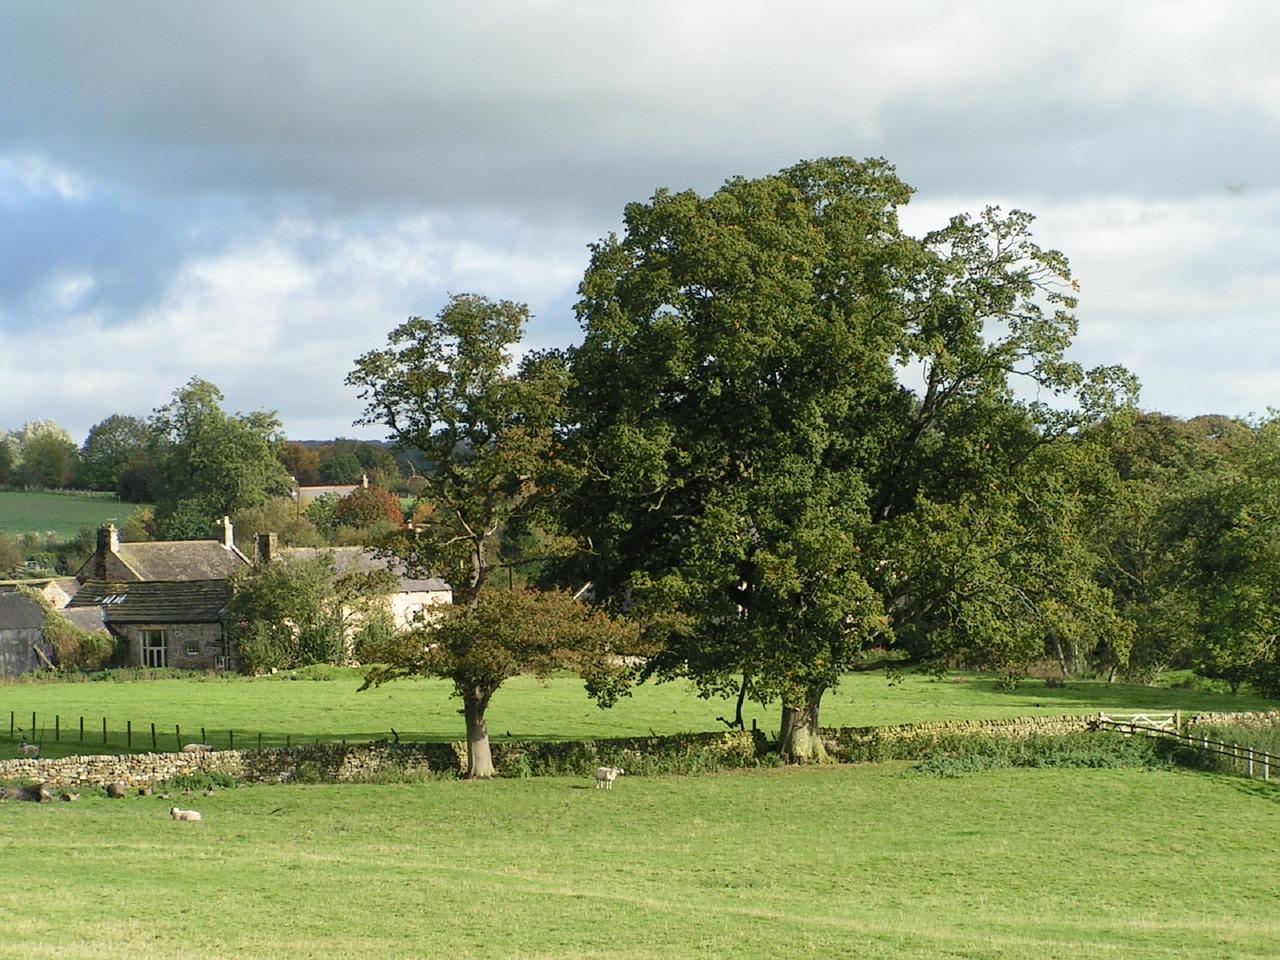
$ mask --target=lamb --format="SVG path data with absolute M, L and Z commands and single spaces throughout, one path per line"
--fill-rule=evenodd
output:
M 602 766 L 596 768 L 595 775 L 597 782 L 597 789 L 603 787 L 611 790 L 614 782 L 618 776 L 625 774 L 625 770 L 618 767 L 608 767 Z
M 192 810 L 183 810 L 175 806 L 171 808 L 170 813 L 171 817 L 176 821 L 198 821 L 202 820 L 202 816 L 198 811 Z
M 26 741 L 25 738 L 21 740 L 18 750 L 19 756 L 24 756 L 28 757 L 39 758 L 41 749 L 39 744 Z
M 202 743 L 188 743 L 182 747 L 181 752 L 185 754 L 202 754 L 211 752 L 213 748 L 210 745 Z

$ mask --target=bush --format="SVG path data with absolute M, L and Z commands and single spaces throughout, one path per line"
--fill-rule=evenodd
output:
M 1161 741 L 1154 737 L 1132 736 L 1109 732 L 1084 732 L 1064 735 L 1034 735 L 1022 738 L 970 737 L 956 744 L 952 750 L 931 753 L 913 768 L 915 772 L 947 777 L 985 770 L 1011 767 L 1034 768 L 1151 768 L 1164 765 L 1165 759 Z

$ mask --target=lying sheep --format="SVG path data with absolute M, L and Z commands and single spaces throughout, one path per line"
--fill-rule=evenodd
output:
M 612 789 L 613 784 L 617 777 L 625 774 L 625 770 L 618 767 L 606 767 L 602 766 L 596 768 L 595 775 L 597 782 L 597 789 L 603 787 L 606 789 Z
M 22 738 L 18 750 L 19 756 L 33 757 L 37 759 L 40 755 L 41 749 L 39 744 L 29 742 Z
M 188 743 L 182 747 L 181 752 L 185 754 L 202 754 L 211 752 L 213 748 L 210 745 L 202 743 Z
M 171 808 L 170 813 L 171 817 L 176 821 L 198 821 L 202 820 L 202 816 L 198 811 L 192 810 L 183 810 L 175 806 Z
M 105 789 L 108 798 L 113 799 L 121 799 L 125 797 L 127 790 L 127 784 L 121 781 L 118 781 L 107 784 Z

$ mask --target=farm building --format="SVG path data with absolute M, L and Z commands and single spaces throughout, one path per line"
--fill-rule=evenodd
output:
M 231 593 L 227 579 L 176 581 L 86 581 L 70 603 L 68 613 L 93 607 L 100 610 L 107 629 L 123 641 L 126 663 L 130 666 L 203 670 L 236 669 L 234 652 L 230 647 L 224 624 L 225 609 Z
M 222 536 L 217 540 L 179 541 L 121 542 L 113 524 L 100 528 L 95 552 L 76 574 L 76 579 L 82 583 L 91 580 L 128 582 L 139 581 L 184 581 L 225 579 L 250 561 L 234 544 L 234 529 L 228 517 L 221 520 Z
M 9 678 L 45 669 L 52 661 L 54 654 L 52 648 L 44 638 L 45 609 L 36 599 L 16 590 L 0 592 L 0 677 Z

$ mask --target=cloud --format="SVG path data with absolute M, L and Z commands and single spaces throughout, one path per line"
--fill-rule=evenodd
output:
M 352 424 L 362 407 L 343 380 L 360 354 L 385 345 L 387 332 L 413 314 L 435 314 L 451 292 L 478 291 L 547 308 L 567 319 L 561 295 L 580 278 L 586 255 L 583 246 L 567 236 L 559 247 L 542 237 L 513 235 L 513 227 L 494 224 L 467 237 L 454 227 L 417 214 L 387 223 L 283 220 L 263 226 L 255 236 L 237 236 L 218 251 L 195 253 L 175 268 L 153 302 L 124 323 L 114 323 L 92 309 L 76 309 L 94 284 L 91 275 L 72 278 L 48 292 L 43 313 L 28 325 L 0 313 L 0 381 L 7 383 L 4 415 L 16 425 L 53 405 L 83 411 L 78 418 L 57 417 L 77 437 L 112 412 L 146 415 L 193 375 L 216 383 L 228 398 L 229 410 L 272 409 L 279 411 L 293 437 L 323 437 Z M 566 330 L 549 331 L 553 318 L 535 323 L 528 339 L 564 344 Z M 69 343 L 74 345 L 75 376 L 66 376 Z M 59 397 L 50 398 L 47 383 L 60 380 Z M 382 435 L 367 428 L 358 435 Z
M 232 407 L 280 409 L 293 436 L 343 431 L 359 407 L 341 381 L 353 359 L 409 314 L 434 313 L 452 291 L 529 301 L 538 317 L 528 337 L 533 346 L 563 345 L 578 336 L 570 311 L 590 243 L 620 226 L 623 205 L 665 186 L 710 192 L 731 175 L 761 176 L 807 157 L 885 155 L 920 192 L 903 220 L 927 228 L 988 201 L 1037 213 L 1036 239 L 1069 254 L 1084 284 L 1079 355 L 1132 366 L 1146 383 L 1146 401 L 1175 413 L 1257 411 L 1274 392 L 1264 375 L 1275 359 L 1260 332 L 1274 312 L 1280 227 L 1280 73 L 1274 66 L 1280 7 L 1266 0 L 1217 4 L 1194 0 L 1084 0 L 1065 5 L 907 0 L 889 7 L 832 0 L 615 3 L 583 0 L 505 0 L 477 5 L 378 0 L 358 6 L 279 2 L 79 4 L 75 12 L 34 0 L 8 3 L 0 39 L 0 340 L 0 428 L 50 416 L 81 431 L 113 412 L 146 412 L 196 372 L 222 386 Z

